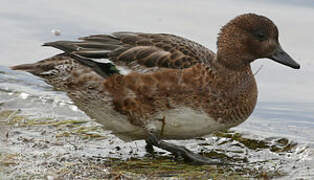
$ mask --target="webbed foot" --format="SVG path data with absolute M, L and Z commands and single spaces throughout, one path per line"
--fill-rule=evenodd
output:
M 195 153 L 194 153 L 188 149 L 186 147 L 177 145 L 161 140 L 158 139 L 156 135 L 150 133 L 148 136 L 148 139 L 145 141 L 152 145 L 170 152 L 176 156 L 180 156 L 180 157 L 184 158 L 184 160 L 193 164 L 200 165 L 226 165 L 226 163 L 224 163 L 221 161 L 220 160 L 207 158 Z

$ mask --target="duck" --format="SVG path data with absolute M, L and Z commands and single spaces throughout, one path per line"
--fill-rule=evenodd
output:
M 255 78 L 250 64 L 259 59 L 269 59 L 297 70 L 301 66 L 285 52 L 279 42 L 277 26 L 266 16 L 250 13 L 237 16 L 221 28 L 218 36 L 216 53 L 196 42 L 176 35 L 163 33 L 117 32 L 110 34 L 98 34 L 80 38 L 76 41 L 64 41 L 48 42 L 43 45 L 59 49 L 65 52 L 32 64 L 15 65 L 11 69 L 26 71 L 42 78 L 57 90 L 65 91 L 79 109 L 124 141 L 146 140 L 146 150 L 153 153 L 154 147 L 163 149 L 192 163 L 199 164 L 222 164 L 221 160 L 204 157 L 186 148 L 167 141 L 189 139 L 207 135 L 236 126 L 248 119 L 256 105 L 258 92 Z

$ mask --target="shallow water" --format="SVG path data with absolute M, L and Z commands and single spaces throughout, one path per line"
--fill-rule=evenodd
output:
M 189 1 L 146 1 L 142 0 L 128 1 L 84 1 L 80 0 L 72 1 L 28 1 L 16 3 L 8 0 L 3 0 L 0 9 L 1 30 L 0 39 L 0 111 L 22 109 L 19 113 L 29 115 L 33 118 L 44 118 L 68 120 L 87 121 L 86 127 L 98 127 L 98 125 L 90 120 L 72 104 L 68 97 L 62 92 L 55 91 L 40 79 L 27 73 L 10 71 L 6 66 L 34 62 L 56 54 L 58 50 L 39 46 L 44 42 L 65 39 L 74 39 L 81 36 L 98 33 L 108 33 L 116 31 L 166 32 L 184 36 L 199 42 L 215 51 L 216 37 L 220 27 L 233 17 L 242 13 L 251 12 L 264 15 L 272 19 L 278 26 L 280 33 L 280 41 L 284 49 L 301 64 L 301 70 L 294 70 L 267 60 L 259 60 L 253 64 L 254 72 L 261 68 L 256 76 L 259 89 L 259 99 L 255 111 L 247 121 L 234 129 L 235 130 L 256 138 L 285 137 L 298 143 L 299 148 L 307 147 L 306 158 L 298 158 L 294 163 L 302 161 L 306 165 L 289 172 L 289 177 L 294 178 L 300 177 L 309 178 L 314 178 L 313 171 L 306 168 L 314 168 L 314 155 L 310 153 L 314 145 L 314 83 L 313 79 L 314 69 L 314 56 L 312 52 L 314 41 L 312 34 L 314 27 L 314 3 L 310 1 L 278 1 L 274 4 L 270 1 L 227 1 L 207 1 L 203 0 Z M 18 124 L 8 126 L 1 123 L 0 128 L 0 137 L 6 137 L 6 132 L 10 132 L 9 140 L 0 139 L 0 152 L 28 154 L 35 150 L 28 143 L 20 144 L 18 138 L 22 132 L 24 138 L 33 139 L 38 143 L 42 141 L 42 132 L 49 132 L 53 134 L 43 136 L 51 141 L 52 136 L 62 132 L 50 127 L 22 127 Z M 90 142 L 79 143 L 83 150 L 75 153 L 94 156 L 99 154 L 103 156 L 114 154 L 115 147 L 124 143 L 105 132 L 96 128 L 95 133 L 108 139 L 99 141 L 94 140 Z M 124 157 L 131 151 L 135 151 L 139 157 L 144 155 L 142 142 L 123 144 L 123 153 L 120 157 Z M 63 150 L 53 145 L 38 152 L 44 153 L 54 148 L 59 153 L 64 150 L 69 153 L 74 147 L 67 142 L 77 142 L 75 136 L 64 140 L 66 146 Z M 196 140 L 182 142 L 195 150 Z M 50 32 L 54 29 L 60 29 L 62 36 L 55 36 Z M 20 164 L 21 168 L 27 165 Z

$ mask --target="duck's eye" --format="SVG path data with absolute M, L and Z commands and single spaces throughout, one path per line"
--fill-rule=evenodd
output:
M 260 41 L 262 41 L 266 40 L 266 34 L 262 31 L 256 31 L 254 34 L 256 38 Z

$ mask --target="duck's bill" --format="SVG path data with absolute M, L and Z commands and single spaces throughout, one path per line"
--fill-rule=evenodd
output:
M 300 69 L 300 65 L 289 56 L 281 47 L 282 46 L 278 46 L 276 50 L 274 52 L 270 57 L 270 59 L 271 59 L 279 63 L 290 67 L 296 69 Z

